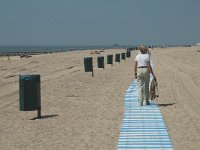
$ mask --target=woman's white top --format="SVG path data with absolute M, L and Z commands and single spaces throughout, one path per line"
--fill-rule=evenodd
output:
M 138 66 L 139 67 L 143 66 L 147 66 L 147 65 L 150 60 L 149 54 L 138 54 L 135 59 L 136 62 L 137 60 Z
M 151 49 L 148 49 L 147 54 L 149 54 L 150 59 L 151 61 Z M 141 54 L 140 50 L 138 50 L 138 54 Z

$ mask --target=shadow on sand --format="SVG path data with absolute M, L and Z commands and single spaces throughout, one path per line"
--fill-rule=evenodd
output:
M 176 103 L 170 103 L 166 104 L 156 104 L 160 107 L 165 107 L 174 105 Z
M 29 120 L 43 119 L 51 118 L 56 117 L 59 115 L 57 114 L 53 115 L 44 115 L 40 117 L 42 118 L 35 117 Z

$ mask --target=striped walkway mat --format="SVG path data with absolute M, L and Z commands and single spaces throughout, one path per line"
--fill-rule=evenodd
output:
M 120 132 L 120 135 L 117 147 L 118 150 L 173 150 L 172 144 L 169 137 L 162 115 L 158 107 L 155 102 L 151 102 L 151 105 L 145 106 L 139 106 L 138 98 L 137 93 L 137 84 L 136 80 L 134 80 L 128 89 L 125 95 L 125 112 Z

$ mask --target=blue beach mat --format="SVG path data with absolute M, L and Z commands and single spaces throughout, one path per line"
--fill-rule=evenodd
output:
M 137 83 L 135 79 L 131 84 L 129 88 L 127 89 L 124 100 L 125 106 L 125 110 L 124 117 L 122 121 L 122 125 L 121 127 L 119 139 L 117 147 L 118 150 L 173 150 L 172 144 L 170 139 L 161 113 L 158 107 L 155 102 L 152 101 L 150 105 L 144 106 L 139 106 L 138 96 L 137 91 Z

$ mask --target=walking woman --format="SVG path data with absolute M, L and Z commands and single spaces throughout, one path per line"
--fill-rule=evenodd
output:
M 143 103 L 146 103 L 146 105 L 149 105 L 149 84 L 150 72 L 156 82 L 156 78 L 154 74 L 154 73 L 150 64 L 150 58 L 149 54 L 147 54 L 148 49 L 144 46 L 140 46 L 140 54 L 137 55 L 135 59 L 135 78 L 137 79 L 138 89 L 138 96 L 140 104 L 140 106 L 143 106 Z

